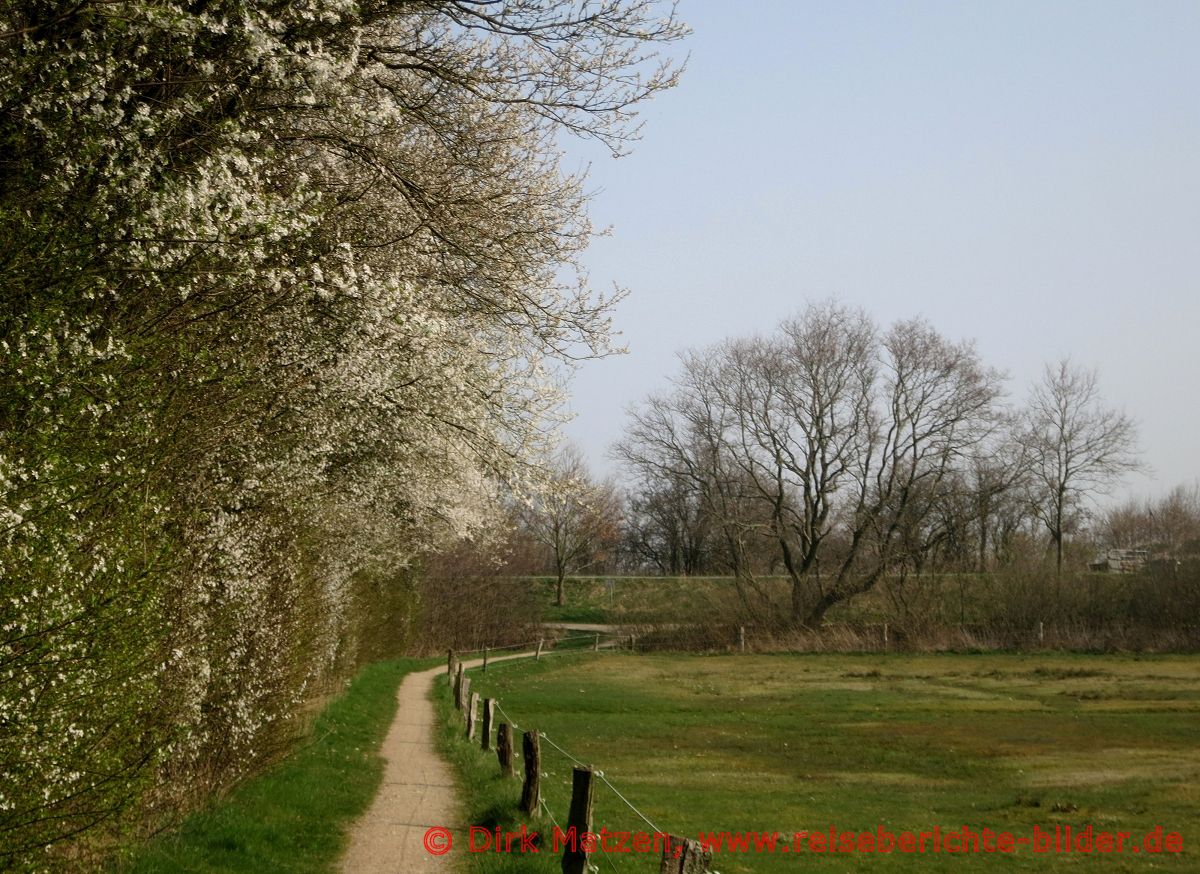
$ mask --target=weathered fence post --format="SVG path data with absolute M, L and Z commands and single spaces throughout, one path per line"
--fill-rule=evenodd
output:
M 500 722 L 497 729 L 497 754 L 502 774 L 508 778 L 514 775 L 513 763 L 513 738 L 511 725 L 505 722 Z
M 483 661 L 482 669 L 485 673 L 488 665 L 489 653 L 489 647 L 485 646 L 483 656 Z
M 469 741 L 474 739 L 476 730 L 476 724 L 480 697 L 478 693 L 472 693 L 466 715 L 466 737 Z
M 592 831 L 593 801 L 593 770 L 589 768 L 575 767 L 573 771 L 572 794 L 567 823 L 567 833 L 575 832 L 575 842 L 568 840 L 561 863 L 562 874 L 586 874 L 588 867 L 588 854 L 585 848 L 584 835 Z
M 885 651 L 889 646 L 889 628 L 888 623 L 885 622 L 883 625 L 883 644 Z
M 465 678 L 464 674 L 465 668 L 463 662 L 457 662 L 454 684 L 454 697 L 456 709 L 461 710 L 463 706 L 463 685 Z
M 461 687 L 461 693 L 462 703 L 460 709 L 465 711 L 468 706 L 470 699 L 470 694 L 471 678 L 464 675 Z
M 543 639 L 539 638 L 535 655 L 535 661 L 539 660 L 542 653 L 543 643 Z
M 738 646 L 739 652 L 745 653 L 745 626 L 739 626 L 738 631 Z
M 447 672 L 448 676 L 453 677 L 455 669 L 455 657 L 453 648 L 448 650 Z
M 1044 622 L 1039 620 L 1038 627 L 1038 639 L 1039 645 L 1044 644 Z
M 636 646 L 637 638 L 635 634 L 631 634 L 631 638 L 630 649 L 631 651 L 636 652 Z
M 593 649 L 594 652 L 599 650 L 600 634 L 598 631 L 595 635 Z
M 659 874 L 708 874 L 712 858 L 711 851 L 703 848 L 697 841 L 668 834 L 668 840 L 664 845 Z
M 530 817 L 536 813 L 540 799 L 540 755 L 539 738 L 536 730 L 523 732 L 523 751 L 525 776 L 522 791 L 520 807 Z
M 483 702 L 481 725 L 481 747 L 484 752 L 490 750 L 491 738 L 493 728 L 496 700 L 492 698 L 486 698 Z

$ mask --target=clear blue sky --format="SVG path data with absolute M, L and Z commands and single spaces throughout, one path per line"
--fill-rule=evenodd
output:
M 680 12 L 696 32 L 684 48 L 692 55 L 681 85 L 646 107 L 644 137 L 631 156 L 615 161 L 572 144 L 571 156 L 592 159 L 593 217 L 615 233 L 595 243 L 585 258 L 595 284 L 632 289 L 616 320 L 631 354 L 585 365 L 574 381 L 570 437 L 583 446 L 597 470 L 610 470 L 604 450 L 621 432 L 625 407 L 666 384 L 679 349 L 766 329 L 811 298 L 835 297 L 866 309 L 882 322 L 921 314 L 952 338 L 975 338 L 986 361 L 1009 372 L 1018 399 L 1046 361 L 1067 355 L 1099 370 L 1106 399 L 1139 420 L 1146 459 L 1156 473 L 1128 481 L 1135 493 L 1157 494 L 1200 473 L 1200 2 L 855 2 L 683 0 Z

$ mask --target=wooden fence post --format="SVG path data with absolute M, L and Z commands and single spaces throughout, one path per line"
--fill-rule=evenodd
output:
M 487 751 L 491 749 L 491 738 L 493 727 L 496 701 L 492 698 L 486 698 L 483 702 L 481 725 L 481 747 L 483 751 Z
M 457 664 L 454 683 L 454 697 L 456 709 L 461 710 L 463 706 L 463 685 L 465 678 L 464 674 L 465 670 L 463 662 L 459 661 Z
M 497 727 L 497 754 L 502 774 L 508 778 L 514 775 L 513 763 L 513 738 L 511 725 L 502 721 Z
M 543 643 L 543 639 L 540 638 L 537 643 L 537 647 L 535 655 L 535 661 L 539 660 L 542 653 Z
M 525 776 L 522 791 L 520 806 L 525 813 L 530 816 L 534 815 L 537 811 L 540 799 L 540 755 L 539 738 L 536 730 L 523 732 L 523 751 Z
M 583 839 L 584 835 L 592 831 L 593 804 L 593 770 L 589 768 L 575 767 L 573 771 L 572 794 L 567 823 L 567 832 L 574 830 L 576 837 L 574 845 L 568 840 L 562 860 L 561 867 L 563 874 L 586 874 L 588 867 L 588 856 Z
M 453 649 L 449 649 L 448 652 L 447 671 L 447 675 L 453 678 L 455 667 L 455 658 Z
M 466 737 L 469 741 L 474 739 L 476 730 L 476 724 L 480 698 L 479 693 L 472 693 L 466 715 Z
M 631 638 L 630 649 L 631 651 L 636 652 L 636 644 L 637 638 L 635 634 L 631 634 Z
M 664 845 L 659 874 L 708 874 L 712 858 L 711 851 L 703 848 L 697 841 L 668 834 L 669 839 Z
M 464 675 L 461 687 L 461 695 L 462 703 L 460 709 L 465 711 L 469 705 L 470 695 L 471 678 Z
M 1038 640 L 1040 646 L 1044 643 L 1044 622 L 1039 620 L 1038 627 Z
M 744 653 L 745 651 L 745 626 L 739 626 L 738 631 L 738 644 L 739 652 Z
M 596 632 L 594 642 L 593 651 L 599 651 L 600 634 Z
M 888 623 L 885 622 L 883 625 L 883 644 L 885 651 L 889 645 L 889 630 Z

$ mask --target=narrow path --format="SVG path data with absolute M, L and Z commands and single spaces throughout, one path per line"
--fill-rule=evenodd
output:
M 450 769 L 437 753 L 435 739 L 437 729 L 434 707 L 429 698 L 435 680 L 447 672 L 444 666 L 406 675 L 397 692 L 397 715 L 379 751 L 386 761 L 382 785 L 372 805 L 352 829 L 349 844 L 340 867 L 343 874 L 403 874 L 416 871 L 452 871 L 451 854 L 433 856 L 424 849 L 423 837 L 431 826 L 442 826 L 457 831 L 463 825 L 454 780 Z M 469 668 L 481 665 L 482 659 L 463 662 Z M 489 660 L 497 661 L 533 654 L 523 653 Z
M 607 634 L 618 634 L 623 632 L 623 626 L 616 624 L 586 623 L 571 622 L 543 622 L 541 627 L 548 630 L 590 632 L 597 632 Z

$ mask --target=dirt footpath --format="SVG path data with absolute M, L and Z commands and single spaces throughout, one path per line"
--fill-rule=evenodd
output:
M 428 697 L 436 678 L 445 675 L 445 667 L 405 675 L 397 694 L 398 712 L 381 747 L 386 764 L 382 785 L 369 810 L 353 827 L 340 870 L 346 874 L 405 874 L 410 871 L 450 870 L 449 856 L 433 856 L 423 848 L 423 837 L 430 826 L 456 827 L 459 813 L 455 785 L 448 767 L 437 754 L 434 743 L 435 717 L 433 706 Z
M 451 853 L 439 856 L 430 854 L 422 843 L 429 827 L 440 826 L 457 831 L 464 826 L 455 784 L 450 770 L 435 749 L 436 721 L 433 705 L 429 698 L 434 682 L 446 674 L 446 667 L 442 667 L 411 673 L 404 678 L 397 693 L 397 715 L 381 747 L 381 754 L 386 762 L 382 785 L 369 810 L 352 828 L 348 847 L 341 864 L 343 874 L 405 874 L 409 872 L 452 870 Z M 482 660 L 463 662 L 467 668 L 479 666 Z M 528 654 L 523 653 L 501 658 L 518 658 Z

